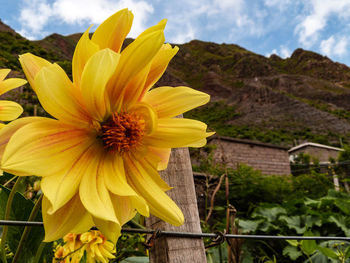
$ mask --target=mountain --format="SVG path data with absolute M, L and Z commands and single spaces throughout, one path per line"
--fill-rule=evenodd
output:
M 184 115 L 199 119 L 208 123 L 209 128 L 222 135 L 250 139 L 287 146 L 291 146 L 297 142 L 310 141 L 338 146 L 342 143 L 350 144 L 350 68 L 343 64 L 335 62 L 324 56 L 313 52 L 301 49 L 295 50 L 290 58 L 283 59 L 274 54 L 268 58 L 252 52 L 234 44 L 219 44 L 194 40 L 186 44 L 178 45 L 180 49 L 178 53 L 171 62 L 166 72 L 156 85 L 185 85 L 201 90 L 210 94 L 212 98 L 210 103 Z M 81 34 L 62 36 L 58 34 L 51 35 L 39 41 L 30 41 L 22 37 L 4 24 L 0 22 L 0 67 L 8 67 L 14 69 L 15 74 L 21 74 L 17 56 L 22 53 L 31 52 L 52 61 L 57 62 L 71 75 L 71 60 L 75 46 Z M 39 115 L 45 112 L 38 105 L 36 97 L 27 86 L 19 92 L 13 92 L 9 94 L 25 105 L 26 114 L 32 114 L 35 110 Z M 132 39 L 127 39 L 126 44 L 130 43 Z

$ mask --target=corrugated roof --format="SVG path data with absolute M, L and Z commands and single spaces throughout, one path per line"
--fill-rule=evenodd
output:
M 214 139 L 219 140 L 235 142 L 239 143 L 248 144 L 255 146 L 260 146 L 264 147 L 275 148 L 285 150 L 287 151 L 290 148 L 277 145 L 255 141 L 244 139 L 240 139 L 231 137 L 214 135 L 208 138 L 208 142 L 214 140 Z
M 312 146 L 316 147 L 321 148 L 332 150 L 339 151 L 344 151 L 344 149 L 330 146 L 320 144 L 316 143 L 307 142 L 302 144 L 301 144 L 294 147 L 288 150 L 289 153 L 294 151 L 308 146 Z

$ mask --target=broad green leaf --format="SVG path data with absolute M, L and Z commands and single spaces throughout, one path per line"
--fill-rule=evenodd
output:
M 338 255 L 331 249 L 326 247 L 317 246 L 317 250 L 319 250 L 322 254 L 326 256 L 334 259 L 338 259 Z
M 320 217 L 318 216 L 308 215 L 304 217 L 305 222 L 305 226 L 308 228 L 312 228 L 315 225 L 319 227 L 321 227 L 322 223 L 322 221 Z
M 350 256 L 350 246 L 348 246 L 345 251 L 344 254 L 345 254 L 345 258 L 349 258 Z
M 338 214 L 339 215 L 333 215 L 329 217 L 328 221 L 331 222 L 335 223 L 338 227 L 342 229 L 346 236 L 350 236 L 350 227 L 347 223 L 346 221 L 346 217 Z
M 273 206 L 275 207 L 258 207 L 254 212 L 252 215 L 252 218 L 265 218 L 270 222 L 271 222 L 275 221 L 280 214 L 286 214 L 286 210 L 284 208 L 277 206 Z
M 239 225 L 239 229 L 242 230 L 243 233 L 251 232 L 255 232 L 258 227 L 263 221 L 264 220 L 254 220 L 256 221 L 250 220 L 245 220 L 241 219 L 238 221 Z
M 304 253 L 308 255 L 311 255 L 316 251 L 317 245 L 315 240 L 303 240 L 299 243 L 301 243 L 301 248 Z M 306 231 L 308 232 L 305 232 L 304 236 L 313 236 L 313 233 L 310 231 Z
M 294 229 L 298 234 L 303 234 L 306 230 L 306 226 L 301 227 L 301 221 L 300 216 L 285 216 L 283 215 L 279 217 L 279 220 L 286 222 L 286 226 L 290 229 Z
M 280 230 L 279 226 L 276 225 L 272 223 L 265 221 L 266 222 L 262 222 L 260 226 L 259 224 L 259 228 L 258 230 L 263 232 L 267 232 L 275 230 Z
M 335 199 L 334 203 L 340 210 L 346 214 L 350 214 L 350 201 L 348 200 L 346 200 L 342 198 L 337 198 L 339 199 Z
M 314 200 L 306 197 L 304 202 L 305 204 L 305 205 L 314 207 L 318 207 L 321 202 L 318 200 Z
M 296 240 L 286 240 L 291 246 L 298 247 L 300 243 Z
M 295 260 L 301 256 L 303 255 L 301 251 L 300 251 L 294 246 L 286 246 L 283 250 L 283 255 L 285 256 L 289 256 L 290 259 L 294 261 Z
M 227 248 L 227 244 L 225 243 L 222 244 L 214 247 L 212 247 L 206 250 L 207 258 L 208 263 L 209 263 L 211 259 L 213 263 L 220 262 L 220 259 L 225 261 L 226 263 L 227 259 L 227 252 L 226 254 Z
M 44 237 L 44 228 L 40 226 L 31 227 L 31 228 L 24 246 L 21 251 L 20 257 L 18 262 L 30 262 L 34 259 L 37 250 L 40 244 Z M 24 196 L 17 192 L 14 197 L 11 209 L 10 220 L 27 221 L 34 205 L 32 201 L 25 198 Z M 8 231 L 7 242 L 12 252 L 15 253 L 24 229 L 24 226 L 10 226 Z M 0 218 L 3 220 L 8 197 L 10 190 L 0 184 Z M 42 221 L 42 220 L 40 211 L 34 221 Z

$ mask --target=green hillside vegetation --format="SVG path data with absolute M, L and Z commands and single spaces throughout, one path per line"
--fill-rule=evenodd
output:
M 180 49 L 169 65 L 165 75 L 160 81 L 158 85 L 185 85 L 201 90 L 210 94 L 213 102 L 209 104 L 184 115 L 207 122 L 210 129 L 216 131 L 219 135 L 250 139 L 282 145 L 290 146 L 296 141 L 310 141 L 338 146 L 340 137 L 345 144 L 350 133 L 350 70 L 347 66 L 332 61 L 325 57 L 313 52 L 297 49 L 290 58 L 284 59 L 274 55 L 268 58 L 254 53 L 234 44 L 219 44 L 194 40 L 186 44 L 178 45 Z M 0 67 L 14 70 L 21 74 L 21 69 L 17 58 L 19 54 L 29 52 L 59 64 L 71 77 L 71 59 L 73 55 L 75 45 L 81 35 L 80 33 L 68 36 L 53 34 L 39 41 L 30 41 L 13 32 L 0 32 Z M 15 91 L 9 94 L 15 100 L 19 101 L 25 108 L 25 115 L 30 115 L 35 112 L 40 115 L 45 114 L 28 85 L 18 95 Z M 127 39 L 124 47 L 133 40 Z
M 9 32 L 0 32 L 0 68 L 11 68 L 12 70 L 21 71 L 20 64 L 18 60 L 18 55 L 29 52 L 34 54 L 45 58 L 51 61 L 59 61 L 59 57 L 54 53 L 50 52 L 26 39 L 22 37 L 18 34 L 14 35 Z

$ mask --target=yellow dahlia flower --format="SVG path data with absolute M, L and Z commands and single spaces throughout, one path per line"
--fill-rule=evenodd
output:
M 18 103 L 10 101 L 4 100 L 0 100 L 0 121 L 11 121 L 17 118 L 22 114 L 23 110 L 23 109 Z M 11 78 L 5 79 L 6 76 L 10 73 L 10 69 L 0 69 L 0 95 L 2 95 L 8 91 L 23 85 L 27 82 L 26 80 L 18 78 Z
M 79 263 L 86 252 L 87 263 L 91 263 L 100 262 L 104 263 L 108 263 L 110 258 L 111 259 L 116 257 L 112 254 L 116 252 L 115 251 L 114 244 L 106 239 L 100 231 L 96 230 L 92 230 L 82 234 L 78 234 L 70 233 L 63 237 L 64 244 L 57 246 L 53 260 L 53 263 Z
M 104 263 L 108 263 L 110 258 L 111 259 L 116 257 L 111 253 L 115 253 L 114 244 L 110 242 L 104 237 L 100 231 L 95 230 L 91 230 L 91 231 L 81 234 L 80 239 L 83 244 L 85 244 L 85 249 L 87 257 L 87 262 L 90 263 L 100 262 Z
M 97 28 L 90 40 L 88 29 L 78 42 L 73 58 L 73 83 L 59 66 L 31 54 L 25 54 L 20 57 L 22 67 L 41 104 L 47 112 L 56 119 L 38 117 L 18 119 L 0 131 L 0 145 L 1 169 L 20 176 L 36 175 L 42 177 L 41 185 L 44 196 L 42 207 L 46 241 L 55 240 L 70 232 L 81 233 L 95 225 L 109 239 L 115 243 L 120 234 L 121 226 L 134 217 L 136 211 L 145 216 L 149 216 L 149 212 L 173 225 L 180 225 L 184 222 L 183 214 L 177 206 L 164 192 L 171 188 L 160 178 L 157 170 L 166 168 L 171 147 L 199 147 L 205 145 L 207 136 L 206 125 L 198 121 L 173 117 L 209 101 L 209 95 L 186 87 L 162 87 L 149 90 L 161 76 L 178 49 L 164 43 L 163 30 L 165 26 L 165 20 L 145 31 L 120 53 L 122 42 L 130 29 L 133 17 L 130 11 L 124 9 L 109 18 Z

